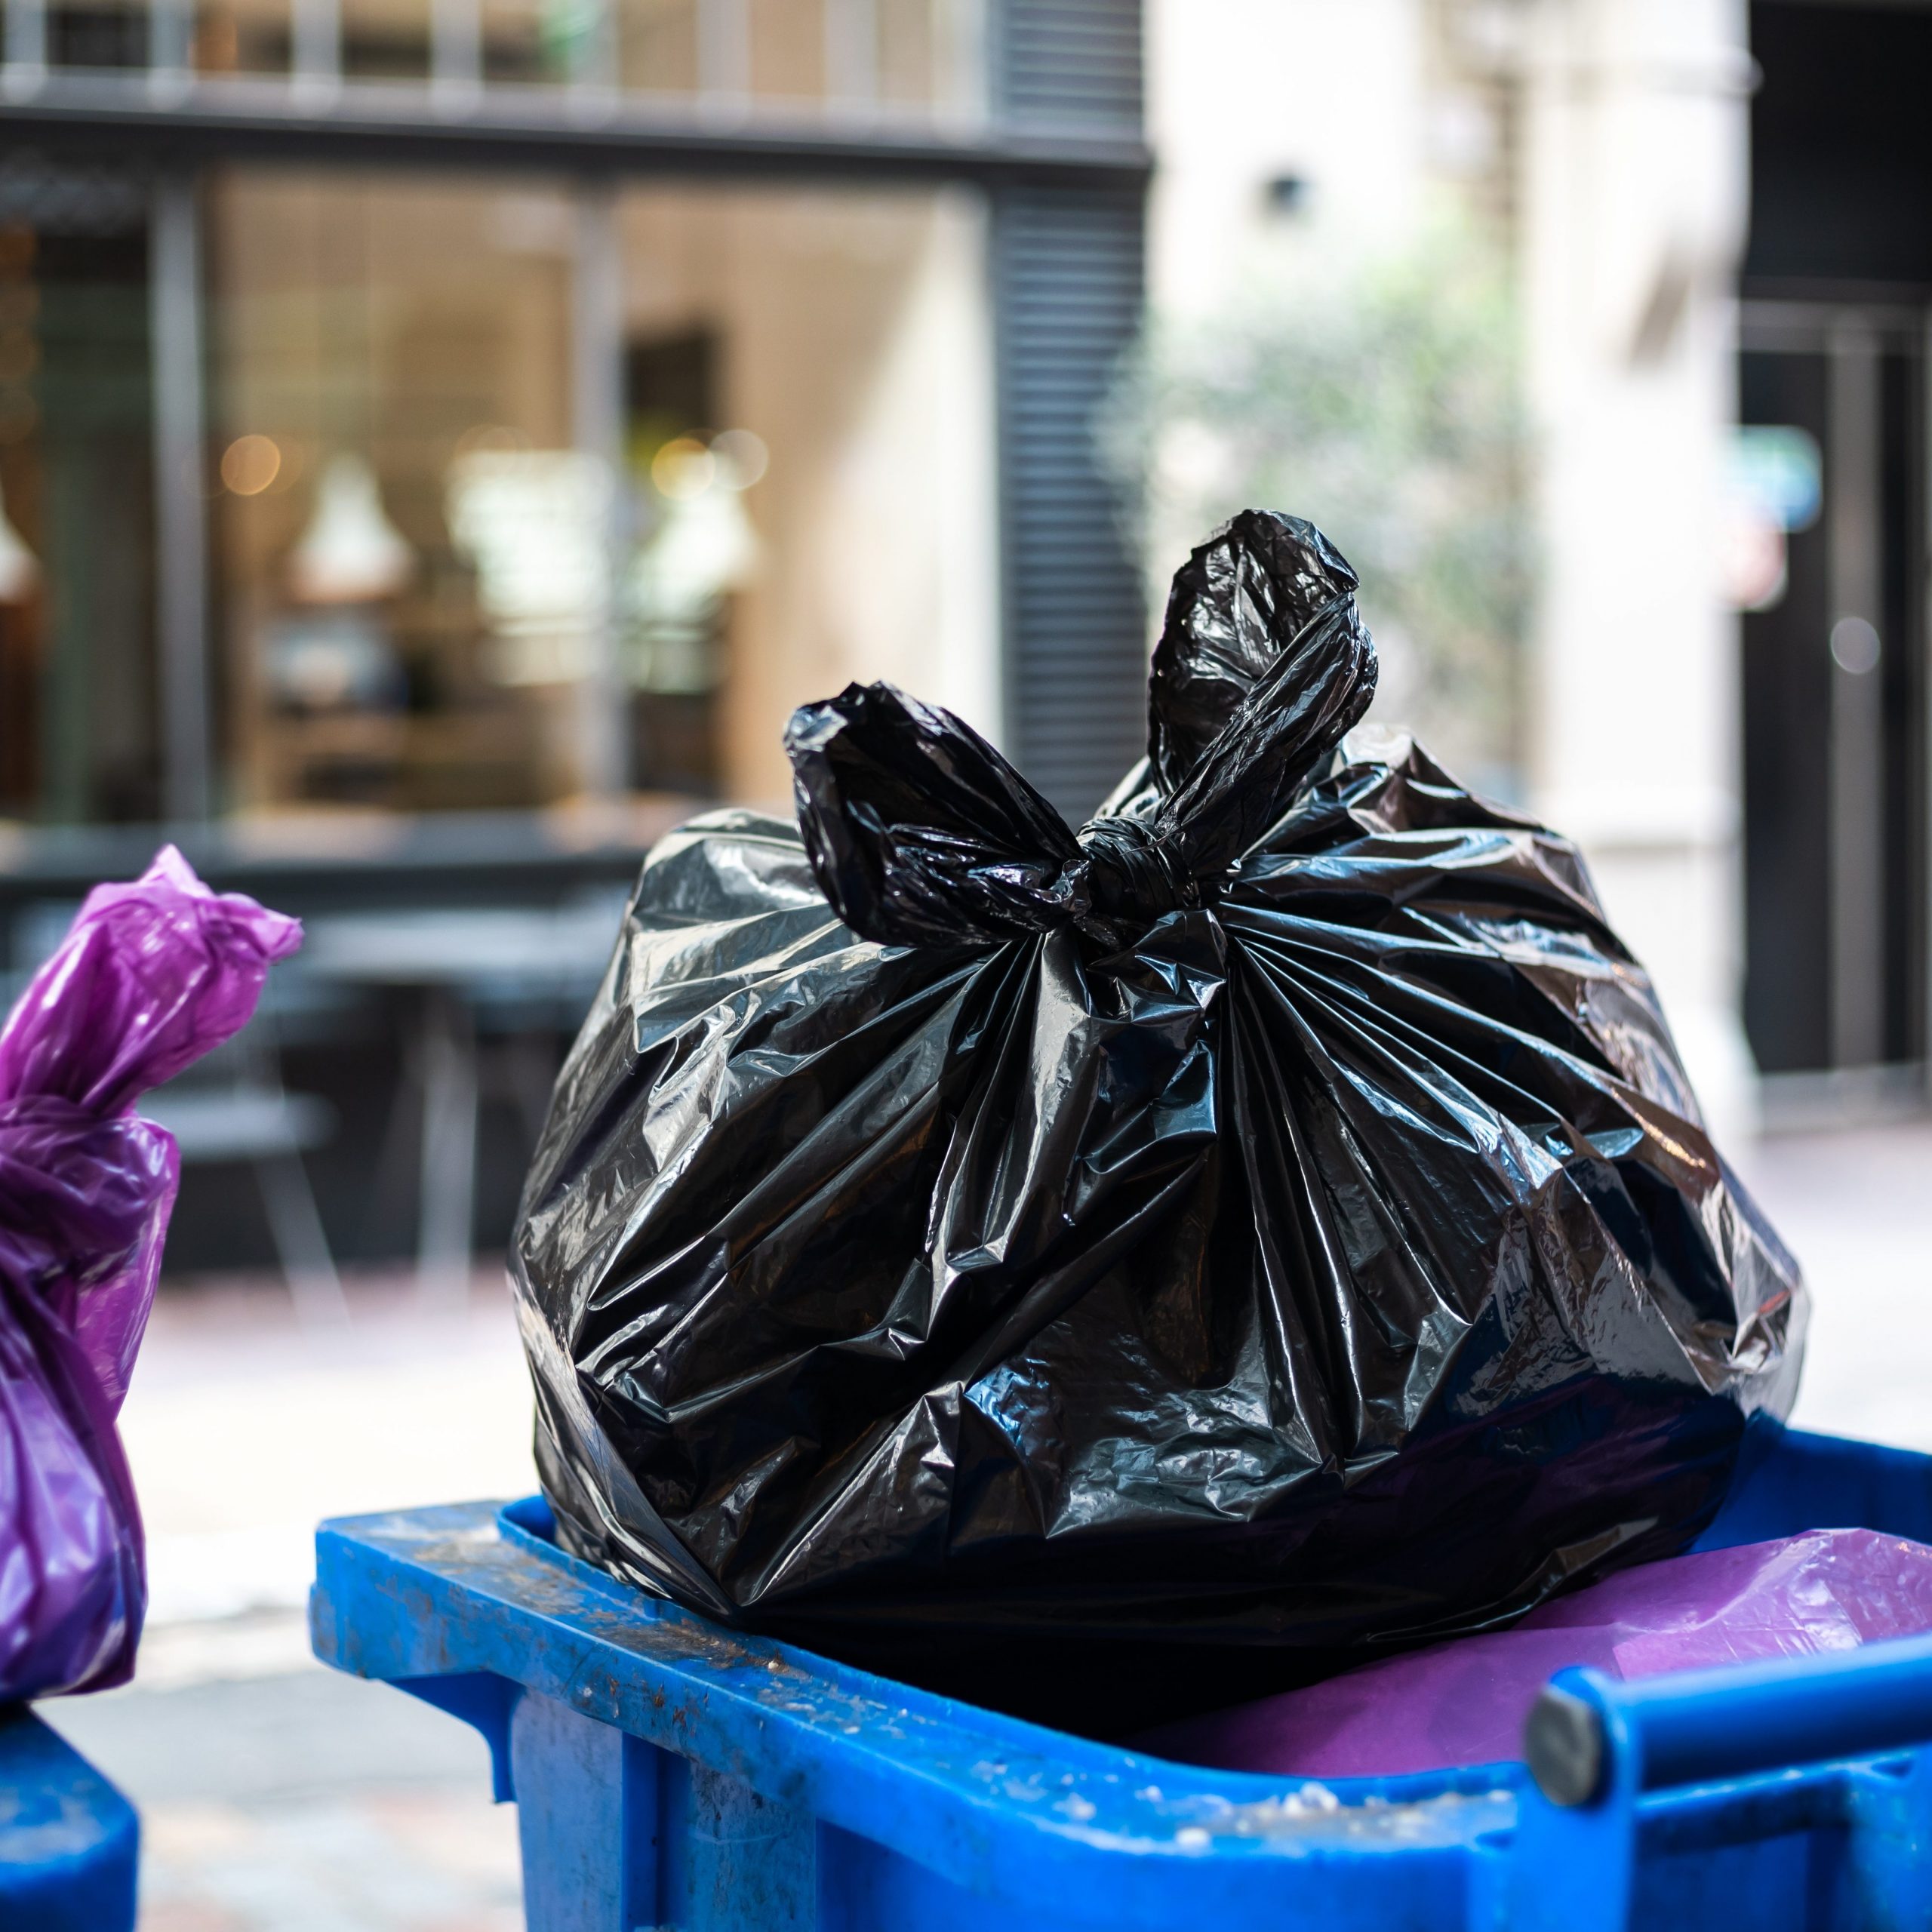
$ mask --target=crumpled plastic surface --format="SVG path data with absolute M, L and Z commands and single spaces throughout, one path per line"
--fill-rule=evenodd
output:
M 1198 548 L 1177 575 L 1152 671 L 1149 758 L 1078 832 L 963 722 L 880 684 L 800 710 L 788 731 L 801 823 L 727 810 L 670 834 L 646 860 L 607 979 L 561 1074 L 521 1202 L 512 1265 L 538 1397 L 538 1469 L 570 1549 L 700 1612 L 1050 1720 L 1105 1730 L 1132 1670 L 1140 1721 L 1308 1677 L 1383 1647 L 1503 1623 L 1589 1574 L 1681 1549 L 1722 1500 L 1749 1420 L 1782 1417 L 1794 1396 L 1806 1304 L 1796 1269 L 1709 1143 L 1648 980 L 1609 929 L 1573 845 L 1465 790 L 1405 738 L 1336 750 L 1370 703 L 1376 667 L 1348 565 L 1308 523 L 1247 511 Z
M 1626 1681 L 1666 1672 L 1854 1649 L 1866 1643 L 1932 1631 L 1932 1547 L 1867 1529 L 1824 1529 L 1770 1543 L 1687 1555 L 1629 1570 L 1538 1608 L 1512 1629 L 1460 1639 L 1364 1666 L 1320 1684 L 1142 1734 L 1136 1744 L 1162 1756 L 1224 1768 L 1331 1777 L 1386 1775 L 1520 1759 L 1524 1723 L 1536 1697 L 1556 1670 L 1584 1665 Z
M 252 1014 L 269 965 L 300 944 L 300 925 L 240 896 L 214 894 L 170 846 L 139 881 L 95 888 L 60 948 L 36 974 L 0 1031 L 0 1701 L 111 1686 L 131 1675 L 146 1599 L 140 1512 L 115 1426 L 153 1298 L 179 1169 L 173 1136 L 133 1112 L 136 1101 L 235 1032 Z

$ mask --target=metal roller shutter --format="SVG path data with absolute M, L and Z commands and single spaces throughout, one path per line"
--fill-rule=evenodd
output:
M 1140 194 L 1044 187 L 1007 190 L 996 205 L 994 247 L 998 340 L 1002 556 L 1005 584 L 1007 735 L 1017 762 L 1075 824 L 1088 814 L 1140 752 L 1145 734 L 1145 614 L 1136 563 L 1122 537 L 1115 500 L 1098 468 L 1093 420 L 1118 355 L 1134 334 L 1142 298 L 1143 211 Z

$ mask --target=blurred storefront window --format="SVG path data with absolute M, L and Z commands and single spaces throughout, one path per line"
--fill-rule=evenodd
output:
M 792 708 L 854 677 L 891 677 L 990 717 L 996 659 L 991 377 L 982 202 L 970 191 L 648 188 L 627 192 L 619 204 L 626 368 L 626 450 L 635 513 L 619 598 L 624 675 L 635 694 L 633 768 L 642 781 L 771 800 L 789 795 L 780 734 Z
M 218 512 L 214 521 L 229 803 L 239 808 L 347 802 L 407 809 L 537 804 L 579 789 L 567 663 L 534 677 L 503 662 L 475 564 L 454 540 L 447 512 L 453 471 L 474 450 L 569 451 L 571 207 L 563 195 L 537 186 L 301 172 L 229 176 L 217 184 L 208 204 Z
M 478 811 L 524 815 L 510 836 L 567 847 L 594 822 L 627 845 L 694 795 L 780 801 L 789 790 L 779 737 L 790 708 L 853 677 L 898 677 L 1007 740 L 1074 813 L 1089 807 L 1139 740 L 1142 614 L 1091 444 L 1093 413 L 1138 308 L 1145 180 L 1137 0 L 7 0 L 0 11 L 0 225 L 10 242 L 0 311 L 0 838 L 38 865 L 56 861 L 38 827 L 169 826 L 184 838 L 337 854 L 390 853 L 398 841 L 483 839 L 451 822 Z M 67 838 L 58 865 L 99 866 L 107 845 Z
M 623 894 L 649 847 L 706 798 L 786 808 L 786 716 L 854 679 L 894 678 L 992 735 L 1077 820 L 1131 761 L 1144 731 L 1144 615 L 1091 444 L 1093 416 L 1140 302 L 1146 181 L 1139 0 L 5 0 L 0 11 L 0 977 L 17 984 L 93 881 L 138 872 L 165 836 L 209 879 L 302 916 L 309 943 L 278 976 L 266 1057 L 321 1126 L 304 1152 L 328 1249 L 340 1260 L 500 1244 L 551 1078 Z M 283 1255 L 245 1171 L 205 1147 L 181 1198 L 171 1253 L 188 1268 Z
M 242 811 L 348 805 L 404 811 L 544 806 L 594 789 L 602 706 L 623 709 L 620 757 L 634 789 L 777 799 L 787 786 L 778 737 L 791 707 L 857 675 L 989 685 L 995 655 L 991 406 L 982 204 L 971 192 L 653 185 L 626 191 L 617 208 L 622 395 L 613 469 L 575 392 L 586 232 L 571 194 L 548 184 L 278 171 L 229 174 L 208 198 L 215 454 L 212 481 L 226 803 Z
M 158 816 L 156 703 L 152 613 L 153 556 L 149 457 L 149 374 L 146 235 L 141 225 L 118 221 L 115 207 L 92 205 L 63 233 L 19 221 L 0 223 L 0 812 L 54 823 L 139 820 Z
M 110 70 L 142 67 L 149 63 L 149 8 L 138 0 L 51 0 L 45 13 L 47 56 L 51 65 L 66 69 Z

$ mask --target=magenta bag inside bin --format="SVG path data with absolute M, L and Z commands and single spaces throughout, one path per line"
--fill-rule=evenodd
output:
M 40 968 L 0 1032 L 0 1700 L 109 1686 L 130 1675 L 146 1601 L 142 1529 L 115 1424 L 151 1304 L 179 1171 L 173 1137 L 133 1112 L 136 1100 L 234 1034 L 252 1015 L 269 965 L 299 944 L 300 925 L 242 897 L 212 894 L 171 847 L 137 882 L 96 888 L 59 950 Z
M 1856 1648 L 1863 1643 L 1932 1631 L 1932 1547 L 1863 1529 L 1824 1529 L 1770 1543 L 1696 1553 L 1638 1567 L 1543 1605 L 1508 1631 L 1466 1637 L 1369 1665 L 1315 1685 L 1143 1734 L 1135 1746 L 1162 1756 L 1226 1768 L 1330 1777 L 1386 1775 L 1520 1759 L 1524 1722 L 1537 1696 L 1556 1670 L 1584 1665 L 1623 1679 L 1752 1660 Z

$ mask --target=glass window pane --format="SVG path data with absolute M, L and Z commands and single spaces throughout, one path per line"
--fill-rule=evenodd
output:
M 583 789 L 583 692 L 601 641 L 609 481 L 574 456 L 570 410 L 573 206 L 546 186 L 320 173 L 237 174 L 214 196 L 211 225 L 217 334 L 217 548 L 232 801 L 245 809 L 347 805 L 405 809 L 534 806 Z
M 616 478 L 571 448 L 573 252 L 586 232 L 567 195 L 531 186 L 260 172 L 232 177 L 214 199 L 210 251 L 217 294 L 217 538 L 232 797 L 245 808 L 519 807 L 567 798 L 589 780 L 600 653 L 614 648 L 625 685 L 632 776 L 637 787 L 782 801 L 789 788 L 780 736 L 791 708 L 858 677 L 891 676 L 995 731 L 998 719 L 991 383 L 980 202 L 964 189 L 874 192 L 666 184 L 627 189 L 619 201 L 626 463 Z
M 192 62 L 198 72 L 205 75 L 278 75 L 288 72 L 291 65 L 292 35 L 289 0 L 202 0 L 195 13 Z
M 146 0 L 51 0 L 45 11 L 46 54 L 50 66 L 61 69 L 112 69 L 144 67 L 149 60 L 149 25 Z
M 568 0 L 481 0 L 478 15 L 483 78 L 493 84 L 524 85 L 562 82 L 577 73 L 595 17 L 590 7 Z
M 699 86 L 698 0 L 617 0 L 618 55 L 620 84 L 626 88 L 641 91 L 690 94 Z
M 885 676 L 998 731 L 991 381 L 984 297 L 983 208 L 969 192 L 650 187 L 627 191 L 619 205 L 625 289 L 629 466 L 637 535 L 621 577 L 623 660 L 633 690 L 634 761 L 639 782 L 781 804 L 790 790 L 780 734 L 792 709 L 858 678 Z
M 0 224 L 0 814 L 57 823 L 151 820 L 159 814 L 154 638 L 146 237 L 138 225 L 114 232 L 64 232 L 54 221 Z
M 826 31 L 823 0 L 749 0 L 751 91 L 758 97 L 790 100 L 818 100 L 826 94 Z
M 423 80 L 431 71 L 431 0 L 340 0 L 341 63 L 343 75 L 353 78 Z

